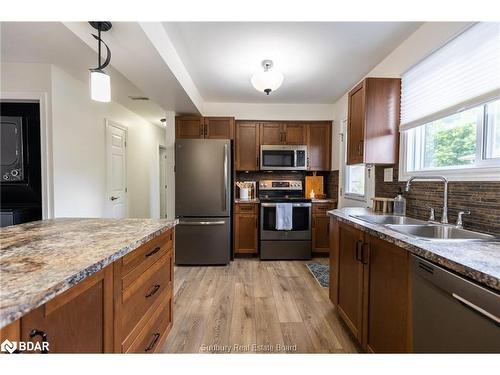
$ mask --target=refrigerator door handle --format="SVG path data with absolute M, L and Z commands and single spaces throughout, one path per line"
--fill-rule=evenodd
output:
M 224 225 L 225 223 L 225 221 L 188 221 L 190 222 L 185 221 L 181 221 L 177 224 L 179 225 L 194 226 L 205 226 L 220 225 Z
M 223 166 L 224 172 L 224 194 L 223 207 L 222 205 L 223 211 L 227 211 L 227 195 L 228 175 L 228 148 L 226 143 L 224 146 L 224 162 Z

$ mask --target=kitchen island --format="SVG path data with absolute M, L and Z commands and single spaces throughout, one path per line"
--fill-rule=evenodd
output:
M 174 230 L 177 220 L 125 219 L 77 219 L 64 218 L 39 221 L 0 229 L 0 326 L 3 337 L 25 341 L 43 338 L 41 332 L 45 333 L 52 352 L 154 352 L 164 340 L 172 324 L 172 295 Z M 79 342 L 71 339 L 73 335 L 80 338 Z

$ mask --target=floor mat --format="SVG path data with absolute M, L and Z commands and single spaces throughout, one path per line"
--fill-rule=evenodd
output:
M 314 263 L 313 263 L 306 264 L 307 267 L 311 273 L 323 288 L 327 288 L 329 285 L 329 265 L 327 264 Z

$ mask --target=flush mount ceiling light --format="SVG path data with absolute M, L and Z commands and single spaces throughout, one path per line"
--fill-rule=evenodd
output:
M 273 69 L 273 60 L 263 60 L 262 63 L 263 71 L 255 73 L 251 78 L 251 82 L 254 87 L 257 91 L 264 92 L 267 96 L 272 91 L 276 90 L 280 87 L 282 83 L 284 78 L 281 72 L 277 71 Z
M 110 50 L 106 44 L 101 38 L 101 32 L 105 32 L 111 29 L 112 25 L 111 22 L 97 21 L 89 22 L 89 24 L 98 31 L 98 35 L 91 34 L 98 42 L 98 65 L 96 68 L 90 69 L 90 79 L 91 99 L 100 102 L 110 102 L 111 100 L 110 76 L 102 70 L 110 63 L 111 54 Z M 105 47 L 107 52 L 105 61 L 101 64 L 101 42 Z

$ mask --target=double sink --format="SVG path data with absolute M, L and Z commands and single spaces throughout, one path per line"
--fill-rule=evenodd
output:
M 428 222 L 403 216 L 389 215 L 351 215 L 352 217 L 369 223 L 383 225 L 390 229 L 400 233 L 406 235 L 419 239 L 433 241 L 469 241 L 473 242 L 480 241 L 499 241 L 500 238 L 490 235 L 467 230 L 451 225 L 432 222 Z

